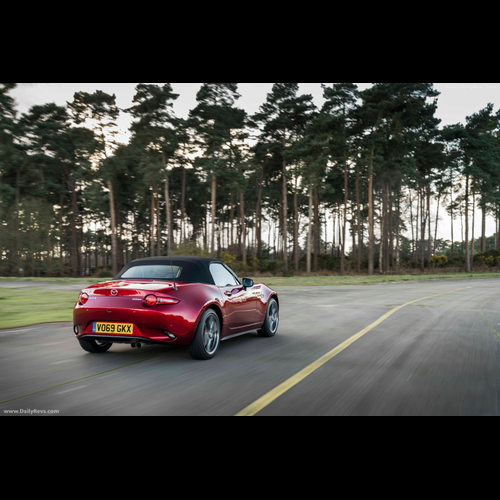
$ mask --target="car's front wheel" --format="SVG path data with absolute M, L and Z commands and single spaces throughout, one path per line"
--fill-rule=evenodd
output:
M 205 360 L 210 359 L 214 356 L 219 346 L 220 340 L 220 330 L 221 330 L 219 318 L 216 312 L 212 309 L 207 309 L 202 315 L 192 342 L 189 347 L 189 351 L 193 358 Z
M 81 346 L 85 351 L 93 353 L 100 353 L 105 352 L 112 346 L 112 342 L 102 342 L 91 339 L 78 339 Z
M 274 336 L 278 328 L 279 322 L 279 309 L 278 304 L 275 298 L 270 298 L 268 304 L 264 321 L 262 328 L 258 330 L 258 334 L 263 337 L 270 337 Z

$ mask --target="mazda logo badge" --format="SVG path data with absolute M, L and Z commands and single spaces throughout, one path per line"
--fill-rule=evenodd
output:
M 111 295 L 116 296 L 118 294 L 118 290 L 114 289 L 111 290 Z

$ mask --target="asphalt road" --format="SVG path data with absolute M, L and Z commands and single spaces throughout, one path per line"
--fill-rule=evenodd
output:
M 117 343 L 105 354 L 90 354 L 81 349 L 72 332 L 70 323 L 56 323 L 0 331 L 0 415 L 6 416 L 5 410 L 32 410 L 58 411 L 60 415 L 235 415 L 250 407 L 255 416 L 316 415 L 500 415 L 500 335 L 500 279 L 478 279 L 396 283 L 362 286 L 276 287 L 280 298 L 280 325 L 275 338 L 262 338 L 253 333 L 222 342 L 216 356 L 210 361 L 193 360 L 184 347 L 147 346 L 137 350 Z M 361 332 L 362 336 L 333 356 L 332 350 Z M 318 367 L 311 365 L 327 353 L 332 357 Z M 302 378 L 296 375 L 310 366 L 317 367 Z M 285 381 L 286 389 L 276 393 Z

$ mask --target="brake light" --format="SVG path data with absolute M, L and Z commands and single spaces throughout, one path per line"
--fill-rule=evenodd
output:
M 79 300 L 80 304 L 84 305 L 88 300 L 89 298 L 88 294 L 83 292 L 83 294 L 81 291 L 79 298 Z
M 145 297 L 143 302 L 144 306 L 151 307 L 158 304 L 174 304 L 179 302 L 179 300 L 168 298 L 157 297 L 154 295 L 150 294 Z
M 150 307 L 154 306 L 157 302 L 157 300 L 156 296 L 152 295 L 147 295 L 144 299 L 144 305 Z

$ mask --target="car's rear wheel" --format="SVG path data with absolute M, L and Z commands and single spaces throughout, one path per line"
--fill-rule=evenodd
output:
M 202 315 L 192 342 L 189 347 L 189 351 L 193 358 L 205 360 L 210 359 L 214 356 L 219 346 L 220 340 L 220 330 L 221 330 L 219 318 L 216 312 L 212 309 L 207 309 Z
M 279 308 L 276 299 L 270 297 L 268 304 L 264 321 L 262 328 L 258 330 L 258 334 L 263 337 L 270 337 L 274 336 L 278 328 L 279 322 Z
M 100 353 L 105 352 L 112 346 L 112 342 L 102 342 L 90 339 L 78 339 L 81 346 L 85 351 L 93 353 Z

